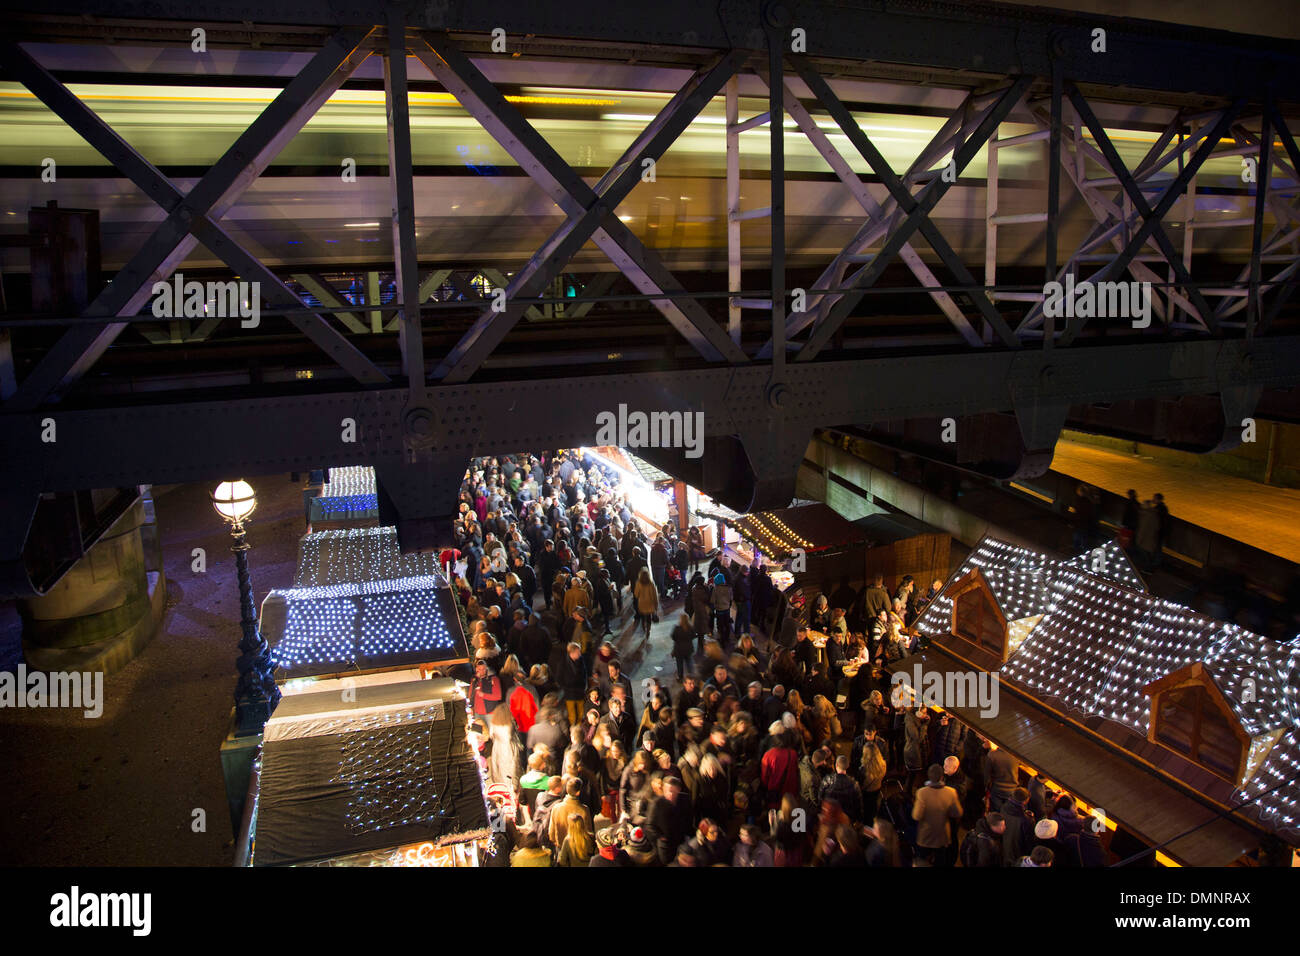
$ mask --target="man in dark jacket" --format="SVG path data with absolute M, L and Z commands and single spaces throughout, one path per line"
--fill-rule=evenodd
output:
M 637 725 L 631 715 L 624 710 L 621 699 L 613 696 L 609 701 L 609 712 L 602 720 L 608 727 L 612 739 L 620 740 L 623 744 L 626 753 L 632 754 L 635 748 Z
M 669 561 L 668 549 L 663 539 L 662 535 L 658 535 L 650 552 L 650 564 L 652 577 L 657 588 L 662 595 L 666 585 L 666 572 Z
M 887 611 L 892 608 L 892 602 L 888 590 L 883 586 L 883 574 L 875 574 L 871 584 L 865 591 L 861 601 L 866 621 L 874 621 L 881 610 Z
M 1003 838 L 1003 861 L 1005 866 L 1017 866 L 1021 857 L 1027 855 L 1035 846 L 1034 821 L 1027 808 L 1029 797 L 1028 790 L 1018 786 L 1003 803 L 1001 811 L 1006 820 L 1006 828 Z
M 568 645 L 558 644 L 552 656 L 551 675 L 562 691 L 564 698 L 570 725 L 581 722 L 588 679 L 587 664 L 582 655 L 581 645 L 571 641 Z
M 1018 767 L 1014 758 L 1004 750 L 996 749 L 989 752 L 985 761 L 985 782 L 989 798 L 990 809 L 1000 810 L 1004 801 L 1019 787 L 1018 776 Z M 1025 791 L 1025 802 L 1028 802 L 1028 791 Z
M 676 722 L 680 726 L 685 724 L 688 719 L 688 713 L 691 709 L 699 707 L 701 700 L 698 680 L 695 675 L 687 673 L 683 680 L 683 688 L 677 693 L 672 705 Z
M 681 780 L 672 774 L 664 776 L 662 782 L 663 794 L 654 798 L 651 802 L 644 826 L 653 841 L 661 863 L 668 865 L 675 858 L 677 849 L 685 838 L 691 826 L 692 811 L 689 800 L 683 792 Z
M 554 541 L 547 539 L 537 559 L 537 571 L 546 608 L 550 608 L 554 581 L 560 566 L 558 557 L 555 550 Z
M 760 710 L 760 714 L 755 717 L 761 718 L 761 722 L 765 725 L 781 720 L 787 709 L 785 699 L 785 687 L 777 683 L 772 689 L 771 693 L 764 698 Z
M 1002 814 L 995 812 L 990 812 L 979 818 L 964 840 L 961 853 L 962 866 L 983 868 L 1000 867 L 1004 865 L 1003 838 L 1006 831 L 1006 821 Z
M 522 664 L 528 669 L 537 664 L 548 664 L 551 657 L 552 644 L 550 636 L 541 623 L 537 615 L 532 615 L 519 636 L 519 654 Z
M 841 755 L 835 759 L 835 772 L 822 780 L 819 795 L 819 803 L 829 799 L 834 799 L 853 822 L 861 821 L 862 813 L 861 791 L 857 782 L 848 774 L 849 764 L 849 756 Z

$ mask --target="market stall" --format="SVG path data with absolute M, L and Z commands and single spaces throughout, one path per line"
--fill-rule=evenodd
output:
M 1300 651 L 1148 593 L 1116 549 L 1097 548 L 1066 561 L 986 537 L 914 625 L 930 642 L 923 651 L 892 666 L 903 674 L 933 674 L 934 686 L 957 691 L 974 675 L 996 675 L 1001 697 L 991 714 L 951 699 L 943 705 L 968 724 L 1122 823 L 1153 846 L 1178 838 L 1163 850 L 1172 860 L 1192 865 L 1228 865 L 1273 836 L 1294 847 L 1300 843 L 1300 727 L 1295 704 L 1300 698 Z M 1216 811 L 1223 817 L 1207 828 L 1195 827 Z
M 328 469 L 326 480 L 315 496 L 307 498 L 307 523 L 309 529 L 315 531 L 334 528 L 349 528 L 375 525 L 379 520 L 378 501 L 374 468 L 369 466 L 349 466 Z
M 469 656 L 461 621 L 452 593 L 440 576 L 426 575 L 378 581 L 324 585 L 270 591 L 261 607 L 261 627 L 281 680 L 422 665 L 448 665 L 467 661 Z
M 242 864 L 257 866 L 477 866 L 478 845 L 490 835 L 481 769 L 467 739 L 467 708 L 462 685 L 446 678 L 346 687 L 335 682 L 318 685 L 311 693 L 287 694 L 266 726 L 257 771 L 249 797 L 240 851 Z

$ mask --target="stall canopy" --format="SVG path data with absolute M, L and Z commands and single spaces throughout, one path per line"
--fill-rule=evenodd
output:
M 863 532 L 827 505 L 817 503 L 809 505 L 750 514 L 738 517 L 734 523 L 739 534 L 756 543 L 763 553 L 779 560 L 787 559 L 797 547 L 809 554 L 865 544 Z
M 265 729 L 255 823 L 253 864 L 259 866 L 305 864 L 374 852 L 376 861 L 400 863 L 399 849 L 412 844 L 446 845 L 487 835 L 488 819 L 483 795 L 482 776 L 466 739 L 466 700 L 453 680 L 428 680 L 355 688 L 349 703 L 337 692 L 296 694 L 283 699 Z
M 1153 846 L 1173 841 L 1164 847 L 1164 853 L 1186 866 L 1227 866 L 1258 845 L 1259 835 L 1231 819 L 1223 818 L 1212 808 L 1107 747 L 1077 732 L 1050 712 L 1002 690 L 995 716 L 983 716 L 978 706 L 945 708 L 967 725 L 1029 765 L 1045 773 L 1049 779 L 1091 805 L 1104 809 L 1107 816 Z M 926 675 L 934 674 L 948 683 L 950 673 L 961 679 L 968 666 L 933 646 L 926 651 L 893 664 L 894 671 L 910 675 L 918 665 Z
M 362 583 L 351 583 L 270 591 L 262 605 L 261 626 L 278 670 L 277 678 L 286 679 L 421 664 L 448 664 L 469 659 L 466 642 L 453 596 L 440 577 L 422 576 Z
M 1095 549 L 1066 562 L 986 537 L 914 625 L 946 653 L 982 670 L 997 671 L 1002 683 L 1064 717 L 1080 736 L 1104 742 L 1127 753 L 1151 775 L 1175 782 L 1292 843 L 1300 841 L 1300 646 L 1283 644 L 1149 594 L 1116 549 Z
M 437 577 L 440 586 L 446 586 L 434 553 L 401 554 L 395 527 L 387 526 L 319 531 L 301 537 L 299 547 L 299 559 L 295 587 L 309 587 L 417 577 Z
M 313 524 L 321 522 L 353 522 L 372 521 L 378 519 L 378 503 L 374 468 L 369 466 L 349 466 L 329 469 L 327 480 L 321 488 L 320 494 L 309 502 L 309 518 Z

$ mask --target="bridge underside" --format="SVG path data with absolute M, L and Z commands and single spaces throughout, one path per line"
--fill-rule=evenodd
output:
M 1289 41 L 1008 6 L 930 3 L 881 10 L 807 3 L 564 4 L 562 11 L 359 2 L 315 7 L 267 0 L 251 24 L 241 3 L 170 4 L 174 19 L 157 19 L 153 4 L 108 1 L 90 24 L 72 3 L 45 3 L 0 44 L 0 112 L 15 135 L 0 147 L 5 304 L 0 350 L 0 592 L 33 593 L 88 546 L 105 517 L 77 492 L 372 463 L 406 549 L 437 543 L 470 456 L 593 443 L 602 411 L 703 412 L 705 455 L 651 451 L 656 463 L 740 510 L 786 505 L 813 429 L 836 427 L 999 479 L 1041 473 L 1067 425 L 1202 452 L 1231 447 L 1252 415 L 1295 421 L 1300 370 L 1300 317 L 1291 299 L 1300 265 L 1299 45 Z M 255 316 L 207 308 L 159 314 L 156 286 L 180 273 L 189 281 L 255 283 Z M 1047 284 L 1087 281 L 1150 289 L 1149 307 L 1098 316 L 1052 310 Z M 61 552 L 34 564 L 30 541 L 53 525 L 68 526 Z

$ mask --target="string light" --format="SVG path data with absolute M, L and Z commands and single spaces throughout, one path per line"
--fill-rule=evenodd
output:
M 369 466 L 350 466 L 329 469 L 328 480 L 322 486 L 320 495 L 312 501 L 313 520 L 333 520 L 357 517 L 363 512 L 376 512 L 378 508 L 374 469 Z
M 284 629 L 278 640 L 268 634 L 276 664 L 290 672 L 325 665 L 369 668 L 399 662 L 393 659 L 417 656 L 420 661 L 448 660 L 468 656 L 456 615 L 443 613 L 450 597 L 440 576 L 413 576 L 398 579 L 325 585 L 273 591 L 286 605 Z M 448 619 L 457 620 L 454 631 Z
M 431 553 L 401 554 L 395 527 L 387 526 L 319 531 L 304 536 L 300 541 L 298 571 L 294 586 L 299 587 L 403 578 L 417 576 L 437 578 L 440 586 L 445 586 L 445 581 L 438 567 L 437 556 Z
M 1087 717 L 1102 716 L 1146 738 L 1151 718 L 1150 684 L 1198 662 L 1202 663 L 1250 739 L 1242 780 L 1235 781 L 1232 802 L 1253 802 L 1245 810 L 1276 830 L 1298 835 L 1296 807 L 1300 793 L 1300 647 L 1280 645 L 1260 635 L 1151 595 L 1125 555 L 1115 542 L 1061 562 L 1017 546 L 986 537 L 975 549 L 915 623 L 918 631 L 938 638 L 951 633 L 952 586 L 978 567 L 1009 622 L 1024 622 L 1029 628 L 1000 669 L 1000 676 Z
M 343 817 L 345 825 L 351 833 L 368 833 L 399 826 L 433 823 L 446 815 L 441 795 L 433 786 L 434 754 L 432 750 L 433 722 L 444 719 L 446 713 L 440 700 L 431 705 L 407 712 L 389 712 L 337 719 L 323 734 L 343 734 L 338 769 L 329 782 L 344 785 L 348 792 L 348 805 Z

